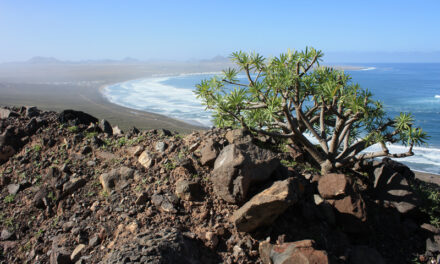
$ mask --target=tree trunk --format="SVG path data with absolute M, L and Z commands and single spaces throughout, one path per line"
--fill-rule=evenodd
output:
M 320 163 L 321 170 L 321 174 L 322 176 L 327 174 L 331 172 L 332 171 L 334 167 L 331 161 L 327 159 L 327 160 L 323 161 L 325 162 Z

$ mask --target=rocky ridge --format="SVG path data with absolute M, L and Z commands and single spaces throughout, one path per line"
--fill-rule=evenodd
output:
M 274 146 L 279 143 L 270 138 L 254 137 L 242 130 L 214 129 L 183 135 L 160 129 L 146 131 L 132 130 L 124 132 L 108 123 L 80 111 L 66 110 L 60 113 L 40 111 L 34 107 L 0 108 L 0 186 L 1 190 L 0 219 L 0 263 L 355 263 L 396 263 L 437 261 L 440 250 L 440 231 L 428 222 L 428 216 L 418 208 L 422 200 L 414 190 L 418 183 L 407 167 L 391 160 L 359 164 L 359 170 L 321 176 L 293 149 L 282 151 Z

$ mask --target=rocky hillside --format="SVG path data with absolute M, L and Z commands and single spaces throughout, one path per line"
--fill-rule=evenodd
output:
M 165 130 L 139 131 L 135 128 L 125 133 L 107 122 L 78 111 L 66 110 L 61 113 L 43 112 L 33 107 L 0 108 L 0 231 L 0 263 L 286 263 L 436 263 L 440 249 L 440 237 L 433 213 L 425 208 L 426 184 L 414 180 L 414 175 L 406 166 L 390 160 L 360 164 L 358 170 L 320 176 L 302 155 L 280 145 L 271 138 L 256 138 L 241 130 L 214 129 L 182 135 Z

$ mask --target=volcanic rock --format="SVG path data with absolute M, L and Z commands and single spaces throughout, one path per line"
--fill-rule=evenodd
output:
M 98 123 L 98 119 L 88 114 L 81 111 L 71 110 L 63 110 L 59 115 L 59 121 L 62 123 L 66 123 L 70 121 L 71 121 L 76 125 L 83 124 L 88 126 L 92 123 Z
M 246 199 L 249 188 L 253 183 L 266 181 L 279 165 L 279 161 L 276 157 L 274 153 L 266 149 L 262 149 L 251 143 L 237 145 L 233 144 L 226 146 L 217 158 L 214 165 L 214 169 L 211 174 L 214 190 L 217 196 L 226 201 L 232 203 L 236 203 Z
M 343 174 L 330 173 L 323 176 L 319 179 L 318 184 L 318 190 L 321 196 L 326 199 L 334 199 L 338 197 L 343 196 L 347 194 L 347 190 L 349 186 L 349 183 L 345 175 Z
M 297 198 L 298 192 L 297 187 L 294 181 L 290 180 L 276 181 L 272 186 L 256 195 L 233 214 L 231 220 L 236 226 L 239 231 L 246 232 L 250 232 L 261 226 L 269 225 L 292 204 L 297 201 L 298 197 Z

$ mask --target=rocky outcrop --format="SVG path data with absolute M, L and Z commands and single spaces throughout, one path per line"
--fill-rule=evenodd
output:
M 321 176 L 299 160 L 308 161 L 306 156 L 296 159 L 297 163 L 285 162 L 289 168 L 279 165 L 278 158 L 292 161 L 292 151 L 278 153 L 262 148 L 277 142 L 269 137 L 252 137 L 247 131 L 215 128 L 207 131 L 196 131 L 187 136 L 180 136 L 165 130 L 140 131 L 133 129 L 121 136 L 103 132 L 98 124 L 82 124 L 74 118 L 64 123 L 59 122 L 59 114 L 22 107 L 5 109 L 17 114 L 0 119 L 0 145 L 11 147 L 14 151 L 0 164 L 0 263 L 263 263 L 326 263 L 330 260 L 343 263 L 405 263 L 416 258 L 422 263 L 440 256 L 438 228 L 428 224 L 431 215 L 423 213 L 411 214 L 418 206 L 404 214 L 398 210 L 396 189 L 403 185 L 409 193 L 415 184 L 412 172 L 405 166 L 387 159 L 374 165 L 369 172 L 377 171 L 377 178 L 372 174 L 370 183 L 363 170 L 360 174 Z M 423 193 L 435 195 L 434 189 L 422 189 L 425 185 L 418 185 Z M 424 212 L 435 213 L 436 203 Z M 379 199 L 384 192 L 394 198 Z M 259 244 L 265 237 L 271 240 Z M 400 183 L 389 190 L 394 182 Z
M 211 175 L 211 179 L 213 183 L 215 193 L 222 199 L 228 202 L 233 203 L 244 201 L 247 197 L 248 190 L 252 183 L 267 181 L 279 165 L 279 161 L 275 155 L 271 151 L 264 149 L 258 147 L 252 143 L 238 144 L 240 145 L 233 144 L 229 145 L 222 149 L 214 164 L 214 169 Z

